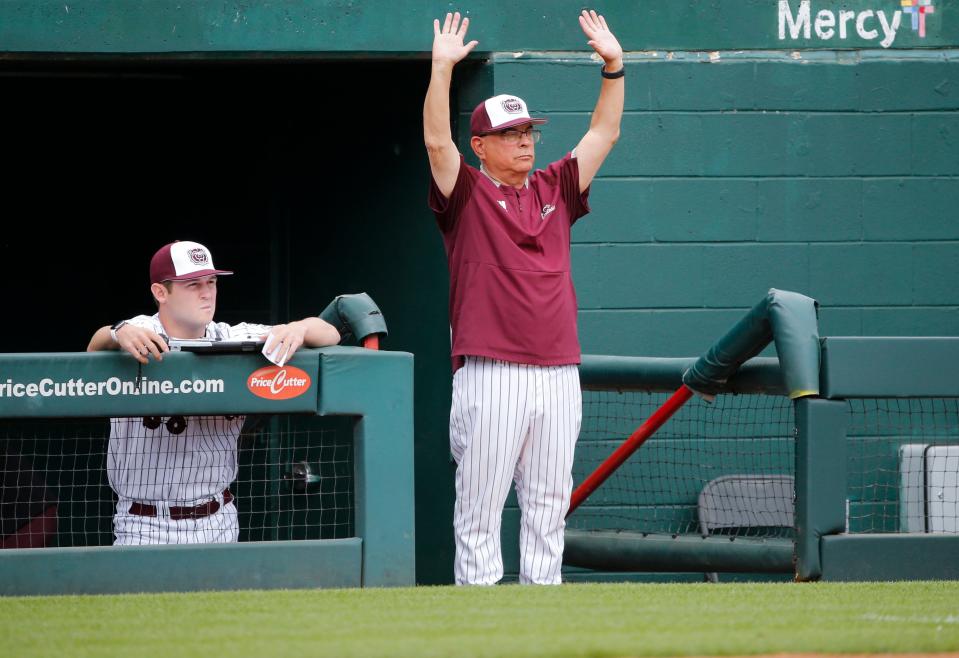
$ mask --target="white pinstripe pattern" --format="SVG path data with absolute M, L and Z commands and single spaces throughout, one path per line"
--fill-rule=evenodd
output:
M 121 500 L 149 503 L 165 502 L 177 506 L 194 506 L 214 499 L 236 478 L 238 466 L 236 442 L 246 417 L 195 416 L 186 418 L 187 426 L 181 434 L 171 434 L 166 426 L 167 417 L 162 417 L 160 426 L 155 429 L 145 428 L 142 418 L 111 418 L 111 439 L 108 445 L 107 473 L 110 484 Z
M 108 481 L 118 497 L 114 523 L 115 545 L 236 542 L 239 528 L 235 502 L 224 506 L 213 515 L 197 519 L 171 520 L 166 510 L 171 506 L 191 507 L 215 500 L 222 503 L 222 493 L 236 477 L 238 468 L 237 440 L 244 423 L 245 417 L 195 416 L 186 418 L 186 428 L 179 434 L 170 433 L 166 425 L 168 417 L 164 415 L 158 428 L 148 429 L 141 418 L 112 418 L 107 463 Z M 206 337 L 214 339 L 237 338 L 258 338 L 269 332 L 271 326 L 246 323 L 234 325 L 210 322 L 206 329 Z M 166 335 L 158 314 L 137 316 L 127 322 Z M 151 504 L 159 508 L 156 518 L 128 514 L 132 502 Z
M 171 520 L 168 515 L 169 504 L 158 504 L 158 516 L 148 517 L 128 514 L 131 501 L 121 501 L 117 505 L 117 511 L 114 517 L 115 545 L 153 545 L 219 543 L 232 543 L 238 541 L 239 531 L 238 512 L 234 502 L 222 507 L 214 514 L 196 519 Z M 214 498 L 222 504 L 222 495 Z
M 503 576 L 500 536 L 502 513 L 511 480 L 515 482 L 522 518 L 520 530 L 520 583 L 560 584 L 565 520 L 571 494 L 573 453 L 581 422 L 581 396 L 577 366 L 538 366 L 510 363 L 482 357 L 467 357 L 465 365 L 454 374 L 450 427 L 450 448 L 457 463 L 454 526 L 456 549 L 454 568 L 456 584 L 496 584 Z

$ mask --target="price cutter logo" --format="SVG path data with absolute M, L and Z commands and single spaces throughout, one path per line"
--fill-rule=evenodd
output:
M 298 368 L 290 366 L 279 367 L 275 366 L 269 366 L 257 370 L 249 376 L 247 383 L 248 389 L 255 395 L 262 398 L 274 400 L 284 400 L 300 396 L 310 388 L 311 382 L 309 375 L 304 371 Z

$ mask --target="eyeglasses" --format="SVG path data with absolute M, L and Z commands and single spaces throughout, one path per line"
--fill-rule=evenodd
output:
M 496 135 L 502 137 L 508 144 L 517 144 L 525 137 L 529 137 L 534 144 L 539 142 L 542 134 L 540 130 L 531 128 L 525 131 L 521 131 L 510 129 L 499 132 L 486 133 L 484 136 Z

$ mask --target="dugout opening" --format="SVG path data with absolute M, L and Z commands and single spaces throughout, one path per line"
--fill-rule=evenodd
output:
M 175 58 L 39 58 L 0 65 L 0 78 L 8 103 L 7 176 L 4 208 L 9 227 L 2 240 L 4 298 L 22 321 L 2 324 L 5 352 L 82 351 L 95 328 L 152 309 L 147 276 L 148 260 L 157 247 L 173 239 L 195 239 L 211 247 L 217 265 L 237 272 L 220 286 L 217 318 L 224 321 L 257 320 L 277 322 L 319 313 L 336 294 L 367 291 L 382 309 L 391 330 L 383 348 L 415 353 L 416 464 L 427 486 L 416 498 L 430 507 L 417 512 L 421 520 L 450 517 L 453 485 L 434 476 L 449 471 L 445 453 L 449 390 L 446 268 L 441 239 L 426 205 L 428 170 L 422 139 L 421 105 L 429 77 L 429 60 L 399 58 L 386 61 L 292 57 L 234 60 L 189 55 Z M 445 582 L 449 577 L 443 553 L 453 554 L 446 526 L 421 522 L 418 532 L 429 552 L 420 571 L 421 582 Z
M 4 343 L 10 351 L 82 350 L 95 326 L 153 308 L 146 271 L 151 254 L 167 241 L 189 237 L 209 245 L 219 266 L 235 269 L 237 275 L 221 284 L 217 317 L 226 321 L 259 318 L 276 321 L 319 311 L 338 293 L 369 291 L 389 319 L 393 345 L 415 341 L 424 325 L 408 333 L 403 310 L 413 303 L 420 313 L 445 313 L 445 285 L 442 247 L 425 204 L 428 176 L 421 132 L 421 106 L 430 70 L 425 62 L 217 61 L 161 61 L 137 60 L 6 64 L 0 72 L 8 106 L 7 158 L 16 165 L 6 172 L 5 216 L 15 220 L 3 240 L 5 298 L 33 325 L 28 333 L 7 323 Z

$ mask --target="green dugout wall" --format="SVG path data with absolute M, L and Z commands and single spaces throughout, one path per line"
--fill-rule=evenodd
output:
M 338 346 L 300 351 L 289 361 L 306 383 L 300 394 L 273 400 L 252 392 L 246 382 L 264 366 L 259 355 L 209 356 L 170 352 L 164 360 L 138 368 L 133 360 L 117 353 L 3 354 L 0 364 L 6 383 L 0 398 L 0 419 L 97 418 L 115 413 L 136 416 L 179 412 L 185 414 L 265 414 L 276 418 L 294 416 L 349 416 L 354 488 L 354 536 L 296 541 L 251 541 L 234 544 L 117 547 L 105 545 L 0 550 L 0 592 L 4 595 L 180 591 L 218 589 L 389 586 L 409 586 L 415 583 L 412 439 L 412 355 Z M 219 385 L 193 394 L 175 387 L 174 383 L 212 379 Z M 144 378 L 170 384 L 167 390 L 131 386 Z M 57 486 L 70 481 L 72 473 L 52 473 Z
M 441 244 L 425 205 L 427 178 L 419 115 L 429 71 L 430 20 L 450 8 L 447 2 L 404 7 L 384 2 L 345 3 L 322 0 L 239 3 L 15 0 L 0 5 L 0 80 L 11 107 L 9 154 L 15 163 L 3 212 L 15 227 L 1 242 L 7 308 L 39 327 L 26 333 L 6 322 L 3 339 L 8 351 L 81 350 L 94 327 L 149 308 L 144 265 L 157 245 L 180 236 L 200 239 L 238 273 L 221 291 L 221 319 L 281 320 L 319 311 L 334 294 L 366 290 L 391 322 L 387 348 L 415 352 L 418 579 L 426 584 L 451 580 L 452 473 L 445 437 L 449 386 L 445 267 Z M 801 291 L 820 300 L 823 335 L 955 335 L 959 330 L 959 226 L 953 210 L 959 203 L 959 13 L 954 4 L 935 0 L 922 37 L 904 12 L 890 41 L 899 0 L 818 0 L 807 4 L 790 0 L 598 4 L 629 52 L 624 134 L 591 190 L 593 213 L 574 228 L 573 264 L 580 304 L 580 330 L 584 352 L 655 356 L 699 354 L 770 287 Z M 550 119 L 539 153 L 540 164 L 564 154 L 586 129 L 600 79 L 575 20 L 581 5 L 571 2 L 480 0 L 467 5 L 480 50 L 458 71 L 454 100 L 461 119 L 480 98 L 511 90 Z M 52 235 L 47 226 L 62 219 L 68 226 Z

